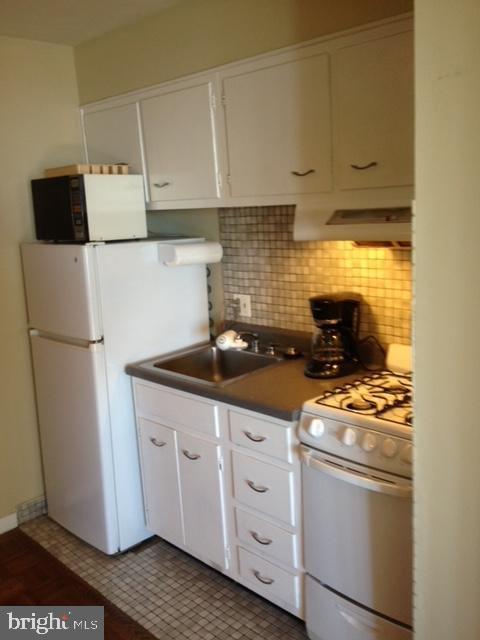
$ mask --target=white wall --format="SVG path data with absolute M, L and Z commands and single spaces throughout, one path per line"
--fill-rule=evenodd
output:
M 26 322 L 26 317 L 19 248 L 19 242 L 34 239 L 29 180 L 35 177 L 41 177 L 44 167 L 67 164 L 81 159 L 80 135 L 77 111 L 78 100 L 72 48 L 4 37 L 0 37 L 0 293 L 1 299 L 0 336 L 0 519 L 14 512 L 17 504 L 42 495 L 43 489 L 38 436 Z
M 415 234 L 416 325 L 415 338 L 416 363 L 415 401 L 415 526 L 416 548 L 415 586 L 415 626 L 417 640 L 480 640 L 480 367 L 480 0 L 459 0 L 452 2 L 433 0 L 416 0 L 416 33 L 417 153 L 416 157 L 417 215 Z

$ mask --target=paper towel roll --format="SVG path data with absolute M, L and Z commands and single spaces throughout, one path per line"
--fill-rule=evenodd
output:
M 169 244 L 158 244 L 158 251 L 159 260 L 167 266 L 172 267 L 197 264 L 210 264 L 220 262 L 223 254 L 223 248 L 218 242 L 203 242 L 201 243 Z

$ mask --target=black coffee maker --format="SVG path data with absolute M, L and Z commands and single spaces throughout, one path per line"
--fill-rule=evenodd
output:
M 309 300 L 315 327 L 312 339 L 312 348 L 311 357 L 305 368 L 305 375 L 314 378 L 335 378 L 350 374 L 356 371 L 359 367 L 358 348 L 359 316 L 360 300 L 357 296 L 350 294 L 333 294 L 335 295 L 313 297 Z

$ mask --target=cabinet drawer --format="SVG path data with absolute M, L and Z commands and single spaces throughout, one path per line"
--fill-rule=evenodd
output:
M 268 556 L 285 564 L 298 568 L 297 547 L 297 535 L 289 532 L 258 517 L 236 508 L 236 523 L 238 539 L 243 543 L 251 547 L 256 549 L 257 553 Z
M 219 432 L 216 406 L 211 404 L 189 398 L 163 389 L 145 385 L 137 382 L 135 386 L 136 409 L 139 415 L 156 416 L 166 423 L 172 422 L 176 424 L 183 425 L 194 430 L 218 437 Z
M 229 411 L 229 418 L 231 438 L 234 443 L 265 454 L 290 462 L 292 461 L 291 441 L 292 433 L 292 428 L 285 427 L 270 421 L 261 419 L 234 411 Z
M 239 573 L 252 589 L 268 599 L 278 599 L 284 602 L 291 607 L 297 609 L 299 608 L 300 576 L 292 574 L 246 550 L 240 547 L 238 548 L 239 560 Z
M 294 497 L 293 486 L 294 481 L 293 472 L 238 453 L 233 451 L 232 456 L 233 460 L 234 492 L 236 499 L 249 506 L 292 525 L 295 525 Z

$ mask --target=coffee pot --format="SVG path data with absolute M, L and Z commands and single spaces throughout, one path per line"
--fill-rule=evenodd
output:
M 314 325 L 314 331 L 312 339 L 311 356 L 305 367 L 305 375 L 314 378 L 335 378 L 350 374 L 356 371 L 359 367 L 358 348 L 359 318 L 360 298 L 351 294 L 334 294 L 327 296 L 316 296 L 309 299 Z

